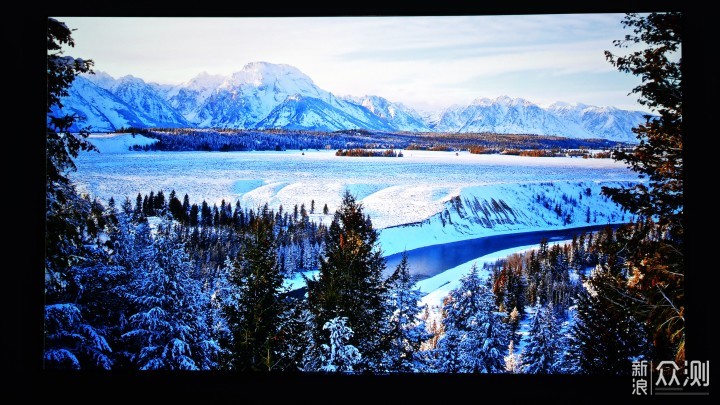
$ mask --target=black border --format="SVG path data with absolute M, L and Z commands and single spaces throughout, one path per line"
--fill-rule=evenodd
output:
M 44 94 L 45 22 L 48 16 L 305 16 L 471 15 L 585 13 L 682 11 L 685 20 L 683 51 L 686 134 L 692 134 L 684 140 L 686 238 L 687 356 L 688 360 L 710 360 L 711 316 L 710 273 L 716 270 L 707 238 L 711 236 L 700 223 L 715 211 L 705 205 L 711 197 L 701 195 L 703 180 L 713 182 L 716 171 L 704 166 L 711 156 L 700 155 L 699 150 L 716 135 L 704 128 L 712 115 L 712 96 L 717 94 L 718 78 L 704 52 L 713 53 L 715 43 L 710 41 L 710 11 L 678 1 L 603 1 L 585 2 L 577 1 L 548 1 L 519 4 L 515 2 L 474 2 L 470 4 L 454 4 L 450 1 L 411 5 L 336 4 L 311 8 L 304 1 L 288 6 L 277 4 L 196 4 L 190 8 L 175 4 L 158 4 L 154 10 L 147 4 L 120 3 L 85 5 L 57 4 L 19 12 L 5 17 L 6 80 L 12 89 L 4 95 L 15 104 L 6 120 L 7 149 L 13 151 L 7 158 L 13 169 L 7 173 L 11 181 L 18 181 L 14 190 L 27 190 L 29 198 L 10 201 L 31 201 L 31 238 L 18 237 L 18 249 L 7 249 L 8 264 L 5 271 L 21 278 L 19 283 L 5 286 L 14 297 L 8 312 L 15 317 L 5 333 L 19 340 L 7 348 L 14 362 L 7 369 L 16 378 L 25 379 L 25 384 L 10 386 L 10 391 L 25 397 L 44 396 L 50 398 L 93 397 L 88 393 L 105 393 L 104 398 L 145 398 L 148 392 L 166 397 L 176 394 L 203 393 L 206 399 L 226 394 L 241 402 L 285 402 L 337 403 L 366 401 L 441 402 L 466 399 L 472 402 L 492 401 L 500 395 L 509 399 L 547 397 L 562 402 L 586 401 L 601 398 L 639 399 L 631 396 L 631 381 L 627 378 L 589 376 L 461 375 L 340 376 L 295 374 L 267 375 L 231 374 L 215 372 L 183 373 L 69 373 L 42 371 L 42 348 L 44 208 L 44 147 L 45 105 L 40 95 Z M 19 292 L 15 285 L 23 285 Z

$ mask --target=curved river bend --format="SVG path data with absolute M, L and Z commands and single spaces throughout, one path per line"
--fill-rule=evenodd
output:
M 609 225 L 597 225 L 593 226 L 578 227 L 555 230 L 546 230 L 487 236 L 478 238 L 423 247 L 407 251 L 410 272 L 416 280 L 431 277 L 469 261 L 498 251 L 512 248 L 539 244 L 543 238 L 547 238 L 549 242 L 567 240 L 571 240 L 574 235 L 578 235 L 583 232 L 587 233 L 600 231 Z M 386 275 L 391 274 L 399 263 L 403 252 L 386 256 Z M 616 228 L 620 225 L 610 224 L 611 228 Z

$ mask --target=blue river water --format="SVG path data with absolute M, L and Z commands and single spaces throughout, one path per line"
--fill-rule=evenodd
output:
M 434 245 L 414 249 L 406 251 L 411 275 L 417 280 L 433 276 L 472 260 L 498 251 L 518 247 L 539 244 L 543 238 L 547 238 L 549 242 L 567 240 L 571 240 L 574 235 L 578 235 L 583 232 L 588 233 L 599 231 L 608 225 L 594 225 L 596 226 L 577 227 L 558 230 L 546 230 L 487 236 L 473 239 Z M 386 275 L 390 274 L 398 265 L 402 256 L 402 252 L 386 256 Z M 619 225 L 609 225 L 615 229 Z

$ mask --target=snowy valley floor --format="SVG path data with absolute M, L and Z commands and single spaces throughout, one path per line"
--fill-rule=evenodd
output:
M 105 201 L 111 197 L 117 201 L 160 190 L 168 193 L 174 189 L 179 197 L 187 193 L 194 204 L 206 200 L 210 205 L 238 201 L 244 206 L 255 208 L 267 204 L 274 209 L 292 210 L 295 205 L 304 204 L 308 212 L 314 200 L 315 212 L 309 215 L 312 220 L 329 224 L 333 216 L 320 214 L 326 203 L 331 214 L 338 206 L 346 189 L 356 196 L 380 233 L 380 246 L 385 256 L 421 247 L 493 235 L 629 222 L 632 218 L 601 194 L 601 187 L 637 182 L 637 176 L 622 164 L 610 159 L 588 159 L 564 157 L 527 157 L 500 155 L 476 155 L 465 152 L 404 151 L 404 158 L 337 157 L 332 150 L 265 152 L 129 152 L 128 146 L 153 142 L 148 137 L 125 135 L 94 135 L 90 139 L 101 152 L 82 153 L 77 160 L 78 171 L 70 175 L 80 191 Z M 432 307 L 440 304 L 443 298 L 475 262 L 480 270 L 484 264 L 533 246 L 520 246 L 482 256 L 418 283 L 425 296 L 422 301 Z M 300 286 L 303 278 L 295 277 L 286 284 Z

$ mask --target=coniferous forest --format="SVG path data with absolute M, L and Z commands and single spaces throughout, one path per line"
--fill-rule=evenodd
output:
M 642 102 L 660 114 L 634 130 L 641 142 L 633 150 L 618 150 L 612 155 L 650 179 L 631 188 L 604 189 L 604 193 L 639 218 L 637 222 L 595 233 L 579 234 L 568 244 L 551 246 L 543 240 L 538 249 L 505 258 L 488 267 L 490 278 L 474 267 L 447 296 L 437 314 L 418 303 L 422 295 L 410 274 L 412 263 L 405 257 L 396 268 L 388 269 L 378 243 L 378 232 L 356 197 L 347 191 L 339 207 L 328 225 L 311 220 L 306 206 L 249 208 L 233 200 L 214 205 L 166 190 L 148 190 L 146 195 L 105 201 L 79 194 L 68 177 L 78 153 L 95 149 L 82 134 L 68 132 L 76 116 L 49 117 L 46 138 L 45 292 L 43 366 L 47 369 L 94 370 L 219 370 L 245 372 L 298 372 L 359 374 L 426 373 L 485 373 L 629 375 L 633 359 L 685 361 L 683 223 L 681 62 L 658 56 L 676 50 L 682 40 L 678 13 L 652 13 L 647 16 L 628 15 L 623 22 L 654 52 L 619 56 L 608 52 L 606 57 L 618 70 L 655 79 L 636 88 Z M 91 71 L 94 62 L 64 55 L 60 46 L 74 46 L 71 30 L 62 21 L 48 19 L 48 113 L 59 104 L 76 75 Z M 283 281 L 309 270 L 318 270 L 317 277 L 308 277 L 306 291 L 291 291 Z M 517 333 L 522 322 L 528 326 L 524 345 Z

